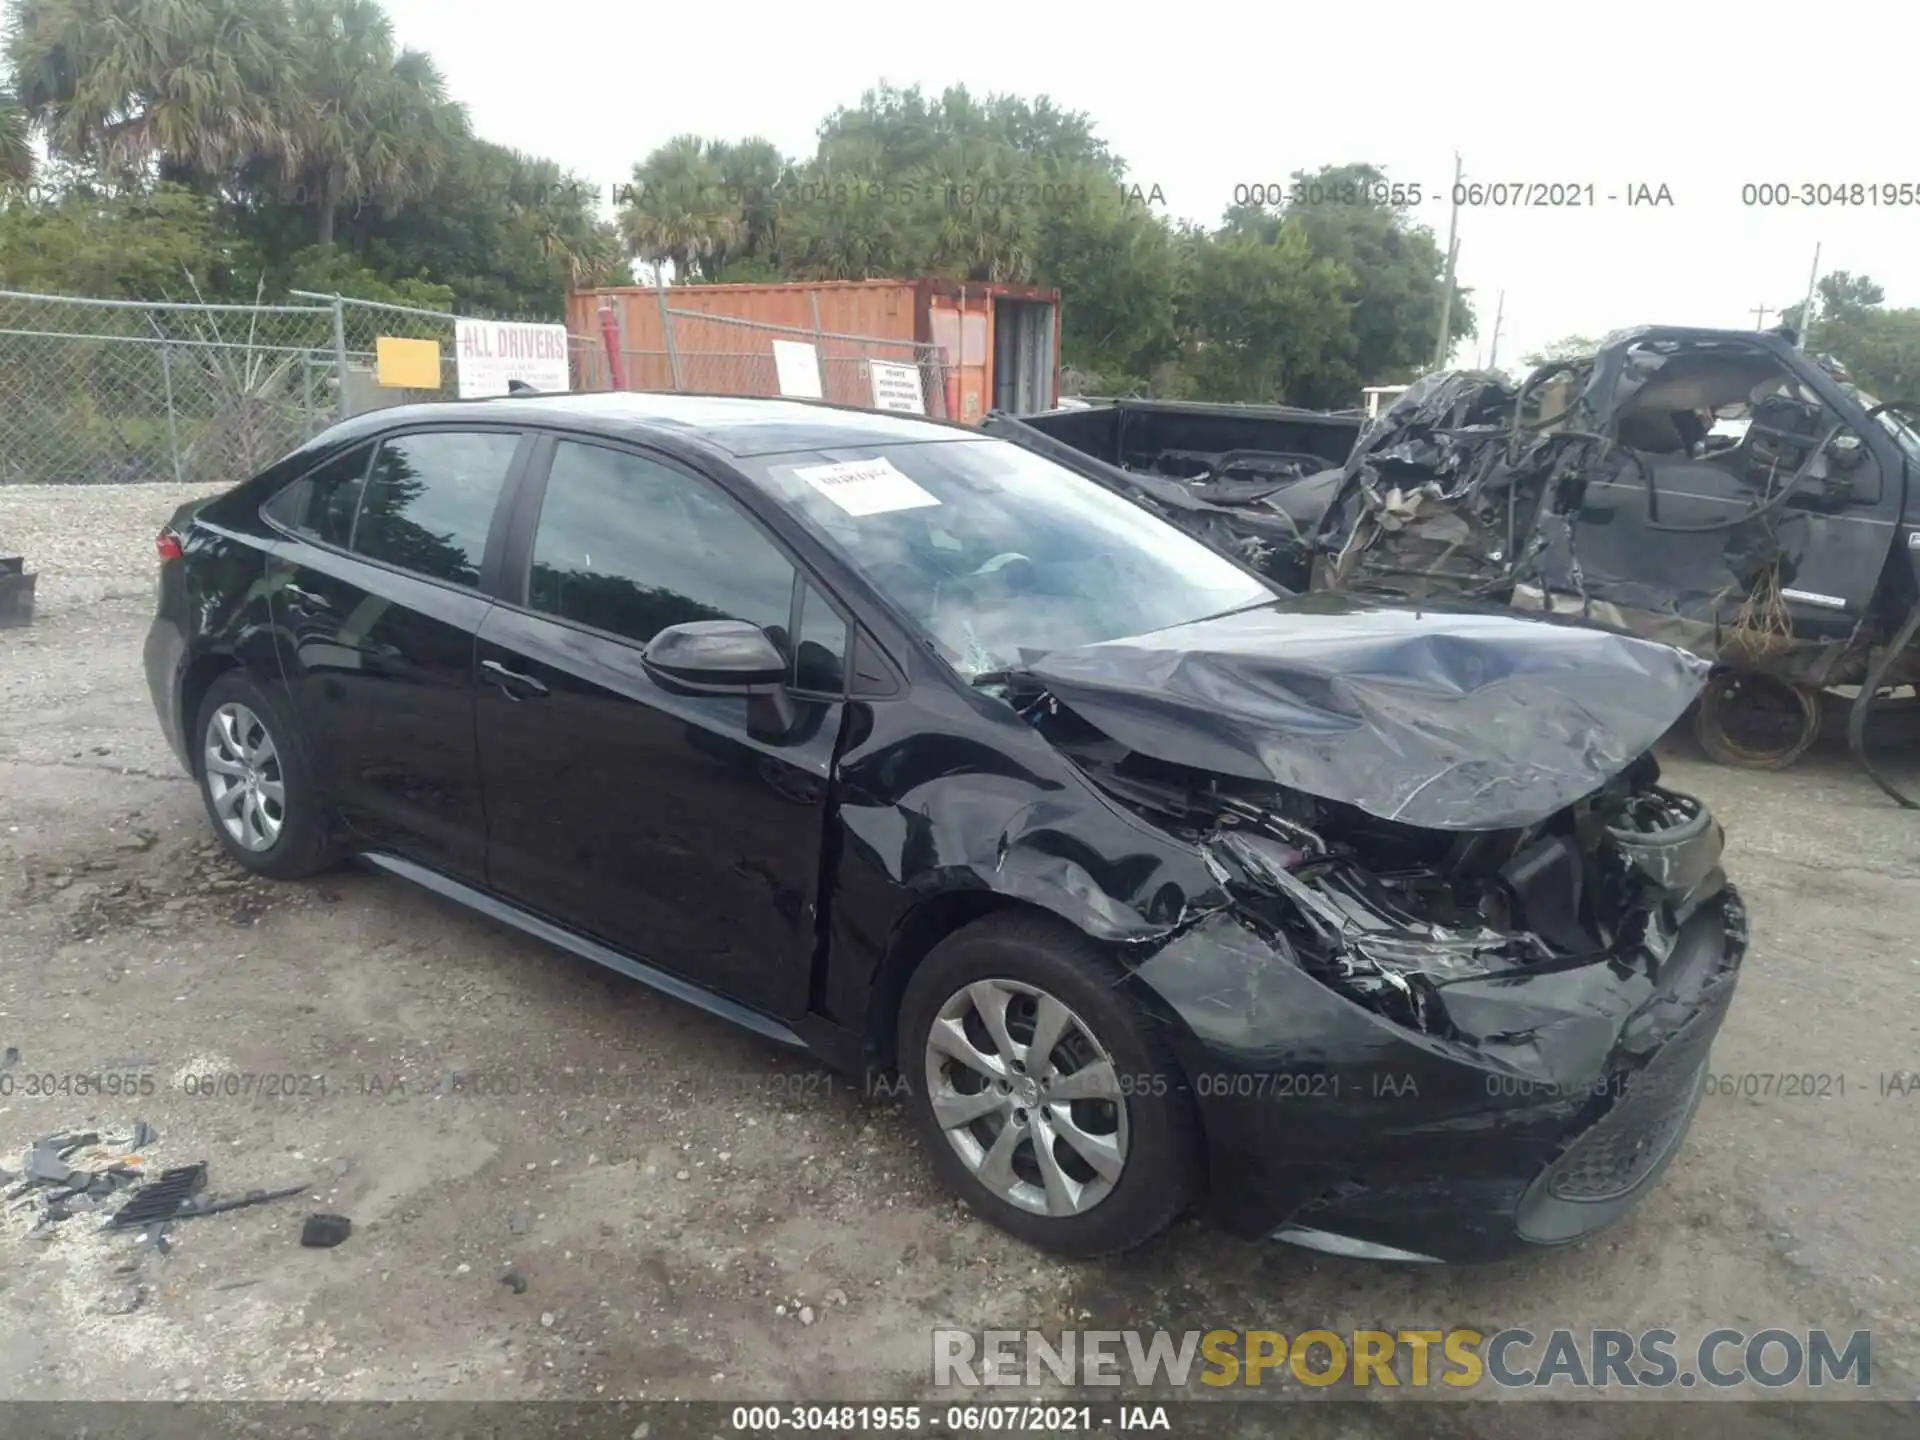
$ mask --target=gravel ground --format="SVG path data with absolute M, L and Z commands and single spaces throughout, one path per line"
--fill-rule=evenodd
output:
M 159 1128 L 153 1164 L 209 1160 L 215 1191 L 309 1183 L 307 1197 L 177 1225 L 170 1256 L 72 1224 L 29 1235 L 16 1217 L 0 1223 L 0 1398 L 926 1398 L 932 1327 L 1419 1328 L 1669 1327 L 1691 1341 L 1718 1325 L 1874 1331 L 1873 1395 L 1913 1398 L 1920 1343 L 1920 1225 L 1909 1178 L 1920 1169 L 1920 1095 L 1882 1094 L 1880 1077 L 1920 1071 L 1915 824 L 1828 750 L 1782 776 L 1723 771 L 1677 751 L 1669 774 L 1718 810 L 1757 939 L 1715 1060 L 1719 1073 L 1841 1075 L 1843 1092 L 1710 1097 L 1664 1184 L 1622 1224 L 1583 1245 L 1524 1263 L 1445 1272 L 1378 1267 L 1236 1242 L 1191 1219 L 1137 1256 L 1082 1266 L 1045 1259 L 970 1218 L 934 1188 L 902 1112 L 702 1015 L 382 877 L 353 868 L 303 885 L 256 882 L 225 862 L 155 725 L 138 662 L 152 596 L 151 535 L 185 493 L 171 486 L 0 491 L 0 547 L 24 551 L 43 577 L 40 619 L 0 637 L 0 1042 L 21 1050 L 13 1075 L 133 1073 L 154 1084 L 140 1099 L 0 1093 L 0 1166 L 38 1135 L 75 1126 L 122 1132 L 136 1114 Z M 1313 1433 L 1425 1434 L 1425 1407 L 1381 1406 Z M 350 1215 L 355 1232 L 336 1250 L 302 1250 L 295 1237 L 309 1209 Z M 515 1093 L 447 1093 L 445 1076 L 474 1070 L 513 1080 Z M 292 1076 L 246 1094 L 201 1093 L 197 1076 Z
M 27 571 L 37 571 L 36 613 L 45 613 L 110 598 L 152 595 L 154 542 L 159 529 L 180 504 L 208 494 L 204 485 L 154 484 L 116 484 L 91 486 L 0 485 L 0 554 L 25 556 Z

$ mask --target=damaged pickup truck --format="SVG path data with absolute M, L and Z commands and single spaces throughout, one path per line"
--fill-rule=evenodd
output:
M 1863 394 L 1838 366 L 1804 355 L 1787 334 L 1651 327 L 1612 334 L 1593 355 L 1543 366 L 1517 386 L 1494 372 L 1448 372 L 1417 382 L 1359 436 L 1343 463 L 1302 479 L 1255 485 L 1244 467 L 1250 419 L 1232 435 L 1197 414 L 1188 421 L 1187 450 L 1241 451 L 1238 491 L 1199 487 L 1177 459 L 1104 455 L 1084 437 L 1099 413 L 990 418 L 987 428 L 1075 465 L 1215 543 L 1226 542 L 1294 589 L 1474 599 L 1576 615 L 1588 623 L 1678 644 L 1716 664 L 1695 716 L 1701 744 L 1721 762 L 1774 768 L 1792 762 L 1819 734 L 1823 699 L 1834 687 L 1859 686 L 1849 734 L 1863 763 L 1867 708 L 1888 690 L 1920 680 L 1920 581 L 1920 438 L 1907 409 Z M 1266 449 L 1297 452 L 1306 419 L 1294 416 L 1265 423 Z
M 1084 1256 L 1136 1246 L 1203 1197 L 1238 1232 L 1378 1259 L 1479 1260 L 1581 1238 L 1643 1197 L 1680 1148 L 1748 944 L 1744 909 L 1721 869 L 1721 830 L 1699 802 L 1665 788 L 1648 748 L 1696 696 L 1708 667 L 1681 649 L 1549 618 L 1329 594 L 1295 596 L 1080 474 L 965 426 L 790 401 L 605 393 L 400 407 L 343 423 L 241 488 L 180 512 L 159 538 L 162 583 L 145 659 L 161 725 L 200 787 L 213 833 L 240 866 L 288 878 L 352 855 L 852 1073 L 898 1074 L 941 1177 L 984 1216 L 1038 1246 Z

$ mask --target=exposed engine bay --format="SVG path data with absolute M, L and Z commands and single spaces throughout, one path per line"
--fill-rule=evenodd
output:
M 1357 808 L 1273 785 L 1200 771 L 1129 751 L 1047 694 L 1025 696 L 1028 719 L 1116 800 L 1198 845 L 1242 918 L 1316 978 L 1406 1027 L 1444 1037 L 1449 1029 L 1440 991 L 1449 982 L 1623 960 L 1657 970 L 1682 925 L 1725 886 L 1721 829 L 1698 800 L 1661 787 L 1657 760 L 1648 752 L 1592 795 L 1532 825 L 1484 831 L 1439 831 L 1382 820 Z

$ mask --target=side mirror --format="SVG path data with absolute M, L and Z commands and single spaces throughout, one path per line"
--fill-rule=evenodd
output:
M 699 691 L 746 691 L 756 687 L 785 684 L 788 673 L 788 662 L 764 631 L 749 622 L 733 620 L 687 621 L 658 631 L 642 653 L 643 665 L 658 678 Z

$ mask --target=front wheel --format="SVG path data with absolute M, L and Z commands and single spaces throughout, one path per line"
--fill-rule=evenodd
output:
M 1696 738 L 1709 757 L 1721 764 L 1753 769 L 1777 770 L 1792 765 L 1819 737 L 1822 717 L 1821 692 L 1813 687 L 1798 686 L 1767 674 L 1720 668 L 1712 674 L 1696 705 Z
M 910 1081 L 913 1106 L 942 1180 L 983 1217 L 1038 1248 L 1082 1258 L 1125 1251 L 1151 1239 L 1192 1202 L 1200 1188 L 1201 1160 L 1197 1119 L 1181 1072 L 1147 1017 L 1127 995 L 1120 968 L 1083 934 L 1043 917 L 993 917 L 966 927 L 938 945 L 913 975 L 903 999 L 898 1036 L 899 1070 Z
M 277 697 L 238 669 L 219 675 L 200 704 L 195 733 L 198 739 L 195 767 L 207 812 L 225 852 L 249 871 L 275 878 L 297 878 L 328 867 L 333 858 L 328 841 L 328 823 L 284 707 Z

